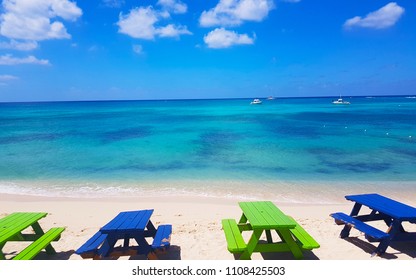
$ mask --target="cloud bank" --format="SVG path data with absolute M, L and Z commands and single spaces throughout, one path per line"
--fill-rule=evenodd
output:
M 39 59 L 34 56 L 31 55 L 23 58 L 18 58 L 13 56 L 9 54 L 4 55 L 0 56 L 0 65 L 12 65 L 27 64 L 46 65 L 50 65 L 49 61 L 44 59 Z
M 352 18 L 347 20 L 344 24 L 344 28 L 349 29 L 356 27 L 376 29 L 382 29 L 390 27 L 396 24 L 405 11 L 405 9 L 401 7 L 395 2 L 391 2 L 378 10 L 368 14 L 364 17 L 356 16 Z
M 192 33 L 188 30 L 186 26 L 170 24 L 163 26 L 157 25 L 161 21 L 170 17 L 169 12 L 156 10 L 151 6 L 147 7 L 138 7 L 131 10 L 127 15 L 120 14 L 117 24 L 119 27 L 119 33 L 125 34 L 131 37 L 138 39 L 152 40 L 158 37 L 171 37 L 178 38 L 182 35 L 191 35 Z M 169 3 L 175 1 L 168 1 Z
M 220 0 L 218 4 L 213 8 L 209 10 L 202 13 L 199 20 L 200 25 L 204 27 L 223 26 L 236 26 L 240 25 L 245 21 L 254 21 L 259 22 L 266 18 L 271 10 L 274 8 L 274 3 L 270 0 Z

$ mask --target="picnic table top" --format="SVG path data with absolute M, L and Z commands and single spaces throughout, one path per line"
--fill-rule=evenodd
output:
M 38 221 L 38 220 L 47 216 L 47 213 L 41 212 L 15 212 L 1 219 L 0 220 L 0 244 L 1 244 L 7 241 L 15 235 Z
M 118 215 L 100 229 L 101 233 L 125 232 L 138 231 L 144 231 L 147 225 L 154 210 L 152 209 L 146 209 L 148 210 L 130 211 L 120 212 Z
M 348 200 L 356 202 L 383 213 L 393 218 L 401 220 L 406 221 L 416 222 L 416 208 L 410 206 L 378 194 L 372 193 L 374 194 L 369 194 L 349 195 L 345 197 Z
M 270 201 L 256 201 L 252 202 L 239 202 L 239 205 L 242 210 L 244 215 L 250 223 L 253 229 L 271 229 L 288 228 L 288 229 L 296 227 L 296 223 L 292 220 Z

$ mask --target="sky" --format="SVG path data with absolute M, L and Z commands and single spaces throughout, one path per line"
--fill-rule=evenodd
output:
M 126 100 L 171 99 L 282 97 L 405 95 L 416 95 L 416 1 L 348 0 L 143 0 L 1 0 L 0 15 L 0 102 L 99 100 Z

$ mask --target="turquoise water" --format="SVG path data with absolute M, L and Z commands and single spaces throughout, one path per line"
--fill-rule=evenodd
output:
M 239 187 L 247 185 L 274 190 L 284 182 L 301 182 L 302 188 L 308 188 L 305 182 L 322 184 L 342 181 L 352 185 L 362 182 L 401 182 L 401 186 L 415 187 L 416 175 L 416 98 L 394 97 L 360 98 L 346 98 L 352 105 L 333 105 L 330 98 L 280 99 L 264 100 L 262 105 L 251 105 L 249 99 L 217 100 L 123 101 L 99 102 L 10 103 L 0 103 L 0 192 L 7 193 L 37 192 L 50 193 L 126 193 L 143 188 L 167 192 L 179 192 L 209 193 L 211 188 L 220 190 L 231 185 Z

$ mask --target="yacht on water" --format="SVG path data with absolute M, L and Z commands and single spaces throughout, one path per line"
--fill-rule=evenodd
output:
M 249 104 L 262 104 L 262 101 L 261 100 L 256 98 L 257 99 L 255 99 Z
M 351 103 L 348 101 L 344 101 L 341 97 L 340 95 L 340 99 L 339 97 L 337 100 L 332 101 L 333 104 L 342 105 L 348 105 Z

